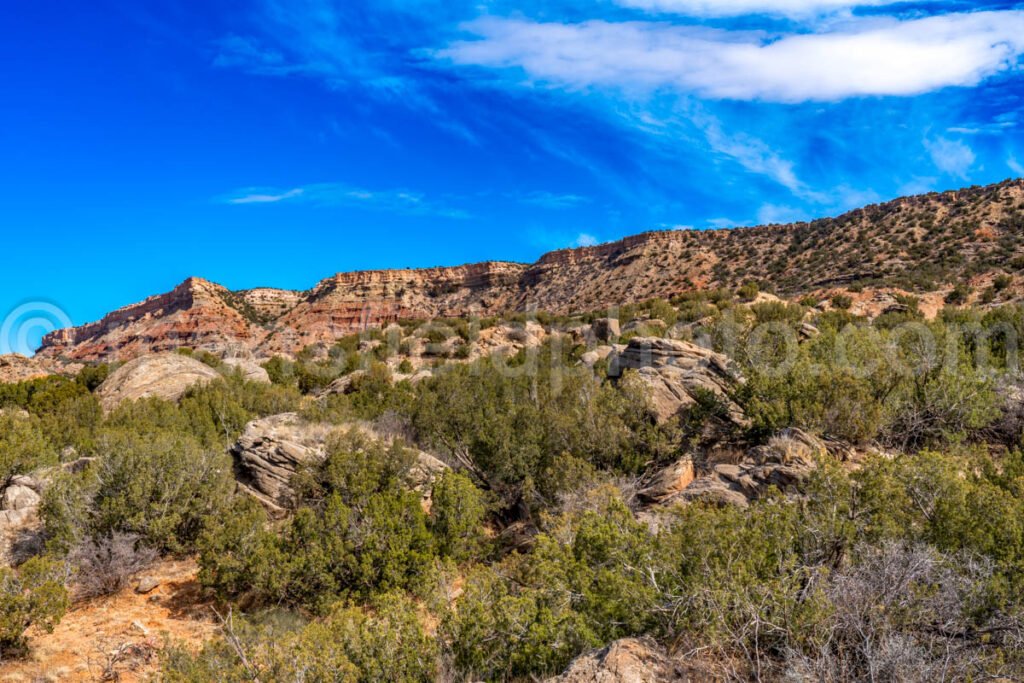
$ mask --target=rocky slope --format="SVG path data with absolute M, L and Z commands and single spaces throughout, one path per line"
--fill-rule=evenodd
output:
M 294 353 L 311 344 L 328 343 L 353 332 L 406 319 L 468 316 L 537 309 L 558 313 L 587 311 L 659 297 L 667 298 L 698 287 L 734 287 L 750 279 L 767 281 L 784 296 L 843 291 L 852 284 L 868 285 L 868 299 L 887 286 L 924 294 L 930 308 L 935 310 L 955 283 L 966 283 L 975 290 L 967 296 L 973 299 L 1000 274 L 1010 278 L 1001 284 L 998 300 L 1021 299 L 1024 295 L 1024 179 L 991 186 L 905 198 L 852 211 L 840 217 L 790 225 L 714 231 L 669 231 L 642 234 L 604 245 L 551 252 L 532 265 L 498 262 L 416 270 L 367 271 L 334 275 L 304 293 L 266 288 L 235 292 L 194 277 L 170 292 L 113 312 L 99 322 L 47 335 L 39 356 L 72 360 L 126 360 L 141 354 L 185 346 L 231 355 L 254 353 L 258 356 Z M 854 303 L 870 311 L 870 300 Z
M 75 328 L 60 330 L 46 335 L 37 356 L 45 358 L 60 358 L 85 361 L 106 360 L 125 360 L 144 354 L 187 347 L 223 352 L 234 346 L 252 347 L 266 336 L 266 331 L 247 316 L 241 298 L 221 286 L 199 278 L 190 278 L 168 293 L 151 297 L 142 302 L 125 307 L 111 313 L 98 322 Z

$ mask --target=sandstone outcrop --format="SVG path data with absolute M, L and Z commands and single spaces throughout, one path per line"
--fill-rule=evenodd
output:
M 644 385 L 648 393 L 651 406 L 658 420 L 663 423 L 675 418 L 697 404 L 700 392 L 706 392 L 716 397 L 724 408 L 729 419 L 737 425 L 744 426 L 749 423 L 741 408 L 730 397 L 730 392 L 743 382 L 743 378 L 734 370 L 726 356 L 688 342 L 651 337 L 636 337 L 631 339 L 625 349 L 610 358 L 608 373 L 610 377 L 621 377 L 626 370 L 635 370 L 634 377 Z
M 247 425 L 242 435 L 231 449 L 239 488 L 258 500 L 273 514 L 284 515 L 294 500 L 294 492 L 291 486 L 291 478 L 305 466 L 310 466 L 325 458 L 327 441 L 332 434 L 344 429 L 356 429 L 375 439 L 386 439 L 367 425 L 357 424 L 342 426 L 306 422 L 296 413 L 287 413 L 255 420 Z M 448 466 L 427 453 L 417 452 L 417 462 L 409 473 L 407 484 L 422 494 L 425 504 L 429 504 L 430 484 Z
M 236 371 L 241 374 L 242 378 L 247 381 L 266 384 L 270 384 L 271 382 L 268 372 L 259 363 L 252 359 L 236 358 L 225 358 L 222 363 L 231 371 Z
M 564 674 L 554 679 L 549 679 L 548 683 L 664 683 L 681 680 L 681 673 L 668 658 L 660 646 L 650 638 L 630 638 L 617 641 L 600 650 L 581 656 L 574 660 Z
M 249 423 L 241 436 L 231 449 L 236 465 L 236 478 L 241 489 L 256 498 L 267 507 L 276 512 L 283 512 L 292 500 L 293 492 L 290 484 L 292 476 L 303 467 L 324 458 L 326 441 L 335 428 L 329 425 L 307 423 L 293 412 L 259 419 Z
M 527 266 L 503 262 L 486 262 L 472 265 L 411 270 L 367 271 L 338 274 L 321 282 L 301 301 L 271 325 L 271 333 L 258 349 L 263 355 L 289 354 L 315 343 L 330 343 L 341 337 L 375 327 L 384 327 L 399 320 L 488 315 L 509 309 L 508 294 Z
M 105 411 L 111 411 L 124 401 L 132 401 L 152 397 L 173 401 L 178 400 L 188 389 L 197 384 L 213 381 L 222 377 L 217 371 L 195 359 L 176 353 L 164 353 L 140 357 L 127 363 L 116 370 L 100 385 L 96 392 Z
M 0 566 L 5 566 L 23 560 L 26 550 L 30 554 L 33 550 L 34 539 L 40 525 L 38 514 L 44 482 L 35 476 L 18 475 L 11 478 L 0 493 Z
M 816 459 L 829 455 L 841 460 L 848 457 L 849 447 L 839 443 L 829 444 L 799 429 L 791 428 L 780 431 L 764 446 L 753 448 L 736 462 L 722 462 L 712 465 L 681 490 L 673 495 L 661 498 L 659 502 L 701 500 L 715 503 L 743 506 L 761 497 L 772 487 L 788 495 L 796 495 L 816 467 Z

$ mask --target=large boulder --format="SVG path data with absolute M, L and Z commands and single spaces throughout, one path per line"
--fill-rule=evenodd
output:
M 700 392 L 707 392 L 717 397 L 725 409 L 728 419 L 739 426 L 747 426 L 749 422 L 739 405 L 730 398 L 730 394 L 743 380 L 726 356 L 685 341 L 647 337 L 637 337 L 630 340 L 625 349 L 610 357 L 608 374 L 612 377 L 621 377 L 626 370 L 634 370 L 636 378 L 646 387 L 652 408 L 658 420 L 663 423 L 675 418 L 697 404 Z
M 38 513 L 44 481 L 34 476 L 16 475 L 7 482 L 6 488 L 0 491 L 0 567 L 18 564 L 39 550 L 41 540 L 41 526 Z
M 614 349 L 612 346 L 602 345 L 590 351 L 583 353 L 580 359 L 583 365 L 588 367 L 592 367 L 602 360 L 605 360 L 614 353 Z
M 104 410 L 109 412 L 125 401 L 132 401 L 153 397 L 171 401 L 179 400 L 193 385 L 211 382 L 222 377 L 217 371 L 198 360 L 176 353 L 163 353 L 139 357 L 125 364 L 113 372 L 96 391 Z
M 287 413 L 255 420 L 247 425 L 242 435 L 230 450 L 235 462 L 236 477 L 240 489 L 257 499 L 273 514 L 284 515 L 294 499 L 294 491 L 291 486 L 291 478 L 305 466 L 313 465 L 325 458 L 328 438 L 340 429 L 355 429 L 372 438 L 388 440 L 366 424 L 354 424 L 343 427 L 328 424 L 307 422 L 295 413 Z M 424 504 L 429 504 L 429 494 L 432 482 L 448 466 L 425 452 L 418 452 L 417 461 L 408 475 L 407 485 L 423 494 Z
M 0 509 L 7 511 L 17 511 L 37 508 L 41 501 L 41 496 L 34 490 L 26 486 L 18 484 L 14 484 L 7 487 L 0 498 Z
M 250 422 L 231 450 L 236 466 L 236 476 L 240 488 L 257 499 L 272 511 L 281 512 L 291 503 L 293 493 L 290 483 L 292 476 L 304 466 L 324 458 L 326 440 L 333 430 L 332 426 L 305 422 L 295 412 L 266 417 Z
M 224 358 L 223 363 L 230 371 L 239 373 L 244 380 L 257 383 L 270 384 L 271 381 L 267 370 L 254 360 L 246 358 Z
M 549 679 L 548 683 L 659 683 L 682 680 L 684 675 L 667 657 L 659 646 L 650 638 L 628 638 L 614 642 L 602 649 L 581 656 L 572 662 L 567 671 L 557 678 Z
M 799 429 L 789 428 L 781 431 L 772 437 L 766 445 L 752 448 L 736 461 L 713 464 L 677 493 L 663 497 L 652 502 L 685 502 L 697 500 L 722 504 L 745 506 L 751 501 L 761 497 L 773 487 L 786 495 L 799 495 L 802 486 L 814 471 L 819 458 L 831 456 L 841 460 L 847 457 L 848 447 L 839 443 L 829 444 Z

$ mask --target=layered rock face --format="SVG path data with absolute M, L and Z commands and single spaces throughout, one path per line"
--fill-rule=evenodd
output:
M 40 356 L 90 361 L 128 360 L 138 355 L 186 346 L 222 353 L 240 348 L 260 356 L 295 353 L 310 344 L 328 344 L 345 335 L 402 320 L 494 314 L 537 309 L 561 314 L 599 310 L 708 287 L 735 287 L 753 277 L 771 273 L 773 285 L 788 296 L 812 292 L 824 298 L 858 280 L 900 282 L 923 273 L 940 285 L 923 299 L 922 310 L 934 313 L 953 284 L 968 279 L 980 288 L 989 284 L 994 272 L 991 263 L 1009 263 L 1014 256 L 1024 256 L 1024 241 L 1013 217 L 1024 208 L 1024 181 L 1017 180 L 986 187 L 906 198 L 807 223 L 730 230 L 653 232 L 598 246 L 552 252 L 530 265 L 490 262 L 456 267 L 345 273 L 326 279 L 307 292 L 262 288 L 235 292 L 194 277 L 170 292 L 113 312 L 98 322 L 46 336 Z M 871 314 L 883 311 L 887 300 L 864 300 L 855 296 L 853 309 Z M 907 238 L 918 246 L 938 244 L 966 258 L 955 260 L 924 249 L 907 249 Z M 1016 274 L 1006 291 L 1016 298 L 1024 297 L 1024 279 Z
M 105 412 L 113 410 L 123 401 L 132 401 L 152 397 L 173 401 L 178 400 L 188 389 L 197 384 L 213 381 L 221 377 L 216 370 L 192 358 L 175 353 L 166 353 L 140 357 L 127 363 L 116 370 L 95 391 Z
M 286 413 L 253 421 L 247 425 L 242 435 L 231 449 L 236 465 L 236 478 L 241 489 L 258 500 L 266 507 L 276 513 L 282 514 L 294 498 L 290 482 L 296 472 L 324 457 L 327 438 L 334 428 L 328 425 L 305 424 L 296 413 Z
M 273 514 L 283 516 L 293 501 L 295 493 L 291 485 L 292 477 L 306 466 L 314 465 L 326 457 L 326 448 L 329 437 L 340 429 L 335 425 L 305 422 L 296 413 L 286 413 L 255 420 L 247 425 L 242 435 L 230 450 L 235 460 L 236 478 L 240 489 L 256 499 Z M 430 484 L 448 466 L 427 453 L 418 452 L 416 463 L 408 475 L 408 485 L 423 495 L 425 505 L 429 505 Z M 366 425 L 355 424 L 347 426 L 373 439 L 385 439 Z
M 229 304 L 231 292 L 219 285 L 197 278 L 190 278 L 170 292 L 115 311 L 98 322 L 80 327 L 56 331 L 47 335 L 37 355 L 44 358 L 62 358 L 81 361 L 100 361 L 127 360 L 141 355 L 185 347 L 221 352 L 240 346 L 247 347 L 255 345 L 266 335 L 266 331 L 245 318 L 243 314 Z
M 513 263 L 489 262 L 458 267 L 415 270 L 369 271 L 339 274 L 322 282 L 305 298 L 273 323 L 270 334 L 259 350 L 265 355 L 292 353 L 311 344 L 332 342 L 341 337 L 373 327 L 384 327 L 399 320 L 485 315 L 510 309 L 510 295 L 526 266 Z

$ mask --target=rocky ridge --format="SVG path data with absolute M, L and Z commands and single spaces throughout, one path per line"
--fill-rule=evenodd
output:
M 263 288 L 237 292 L 194 277 L 169 292 L 115 311 L 98 322 L 46 335 L 39 357 L 80 361 L 116 361 L 184 346 L 230 356 L 239 349 L 259 357 L 293 354 L 314 343 L 328 344 L 348 334 L 404 320 L 478 316 L 537 309 L 560 314 L 596 310 L 711 287 L 734 287 L 750 279 L 768 279 L 784 296 L 850 294 L 853 283 L 886 289 L 885 295 L 856 295 L 853 308 L 870 313 L 884 308 L 894 292 L 911 290 L 924 295 L 926 312 L 935 313 L 954 284 L 965 282 L 972 288 L 971 301 L 1001 273 L 1011 277 L 999 300 L 1024 299 L 1024 248 L 1024 179 L 990 186 L 904 198 L 807 223 L 709 231 L 669 231 L 640 234 L 609 244 L 550 252 L 531 265 L 497 262 L 413 270 L 366 271 L 334 275 L 305 292 Z

